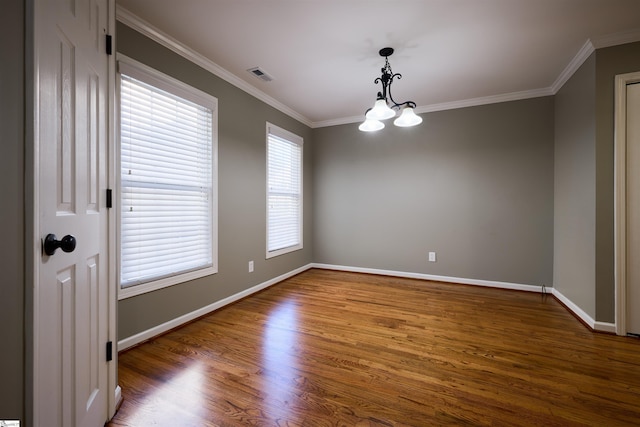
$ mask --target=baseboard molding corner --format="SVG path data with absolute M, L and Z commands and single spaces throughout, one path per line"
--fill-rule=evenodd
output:
M 617 334 L 617 330 L 616 325 L 615 323 L 595 321 L 594 325 L 594 329 L 597 331 L 602 332 L 614 334 Z
M 313 264 L 308 264 L 266 281 L 245 290 L 213 303 L 151 328 L 118 341 L 118 351 L 122 351 L 127 349 L 182 325 L 212 312 L 227 305 L 260 291 L 273 285 L 303 272 L 313 267 Z
M 563 305 L 577 317 L 586 325 L 593 330 L 597 330 L 596 325 L 596 321 L 588 314 L 572 301 L 558 290 L 553 288 L 553 296 L 557 298 Z
M 395 277 L 411 278 L 425 280 L 460 284 L 480 286 L 542 293 L 544 292 L 551 293 L 554 288 L 524 284 L 464 278 L 434 275 L 419 273 L 367 268 L 328 264 L 314 263 L 313 268 L 362 273 L 373 274 Z
M 412 278 L 443 282 L 499 288 L 532 292 L 547 293 L 552 295 L 558 300 L 583 323 L 588 326 L 591 330 L 606 333 L 616 333 L 616 324 L 614 323 L 596 321 L 576 304 L 555 288 L 513 283 L 472 279 L 424 274 L 389 270 L 376 269 L 319 263 L 313 263 L 310 267 L 322 269 L 382 275 L 395 277 Z

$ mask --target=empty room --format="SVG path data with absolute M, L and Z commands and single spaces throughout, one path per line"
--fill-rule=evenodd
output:
M 1 352 L 0 426 L 325 426 L 558 425 L 623 426 L 640 424 L 640 232 L 640 78 L 640 2 L 633 0 L 455 0 L 447 1 L 183 0 L 8 0 L 2 20 L 2 91 L 3 223 L 15 247 L 0 258 L 3 273 L 0 337 L 8 350 Z

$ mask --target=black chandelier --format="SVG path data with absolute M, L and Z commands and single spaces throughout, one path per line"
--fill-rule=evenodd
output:
M 390 118 L 396 116 L 396 110 L 400 111 L 400 115 L 393 121 L 394 125 L 402 127 L 408 127 L 417 125 L 422 122 L 422 118 L 414 113 L 416 106 L 415 102 L 409 101 L 399 103 L 394 100 L 391 93 L 391 84 L 395 78 L 401 79 L 402 75 L 398 73 L 393 73 L 390 65 L 388 59 L 394 52 L 394 48 L 386 47 L 379 51 L 380 56 L 385 57 L 385 65 L 381 70 L 382 74 L 381 77 L 375 79 L 374 84 L 382 83 L 382 92 L 378 92 L 376 101 L 373 107 L 368 109 L 365 114 L 366 120 L 359 126 L 359 130 L 364 131 L 375 131 L 384 128 L 382 121 Z

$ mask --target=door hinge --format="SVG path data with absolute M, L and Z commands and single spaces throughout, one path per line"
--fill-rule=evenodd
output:
M 113 203 L 112 196 L 112 189 L 107 189 L 106 192 L 106 207 L 108 208 L 112 208 L 112 201 Z
M 106 36 L 106 54 L 108 55 L 112 55 L 113 51 L 111 50 L 113 49 L 112 42 L 112 36 L 108 34 Z
M 113 345 L 112 341 L 110 341 L 106 343 L 106 360 L 107 362 L 112 361 L 113 357 Z

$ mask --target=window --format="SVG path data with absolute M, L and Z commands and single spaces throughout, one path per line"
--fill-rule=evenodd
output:
M 120 298 L 124 298 L 215 273 L 217 265 L 217 229 L 216 146 L 217 99 L 129 59 L 119 61 L 120 85 L 120 187 L 119 245 Z
M 302 190 L 302 151 L 303 139 L 285 130 L 271 124 L 267 123 L 267 252 L 266 257 L 270 258 L 302 248 L 303 203 Z

